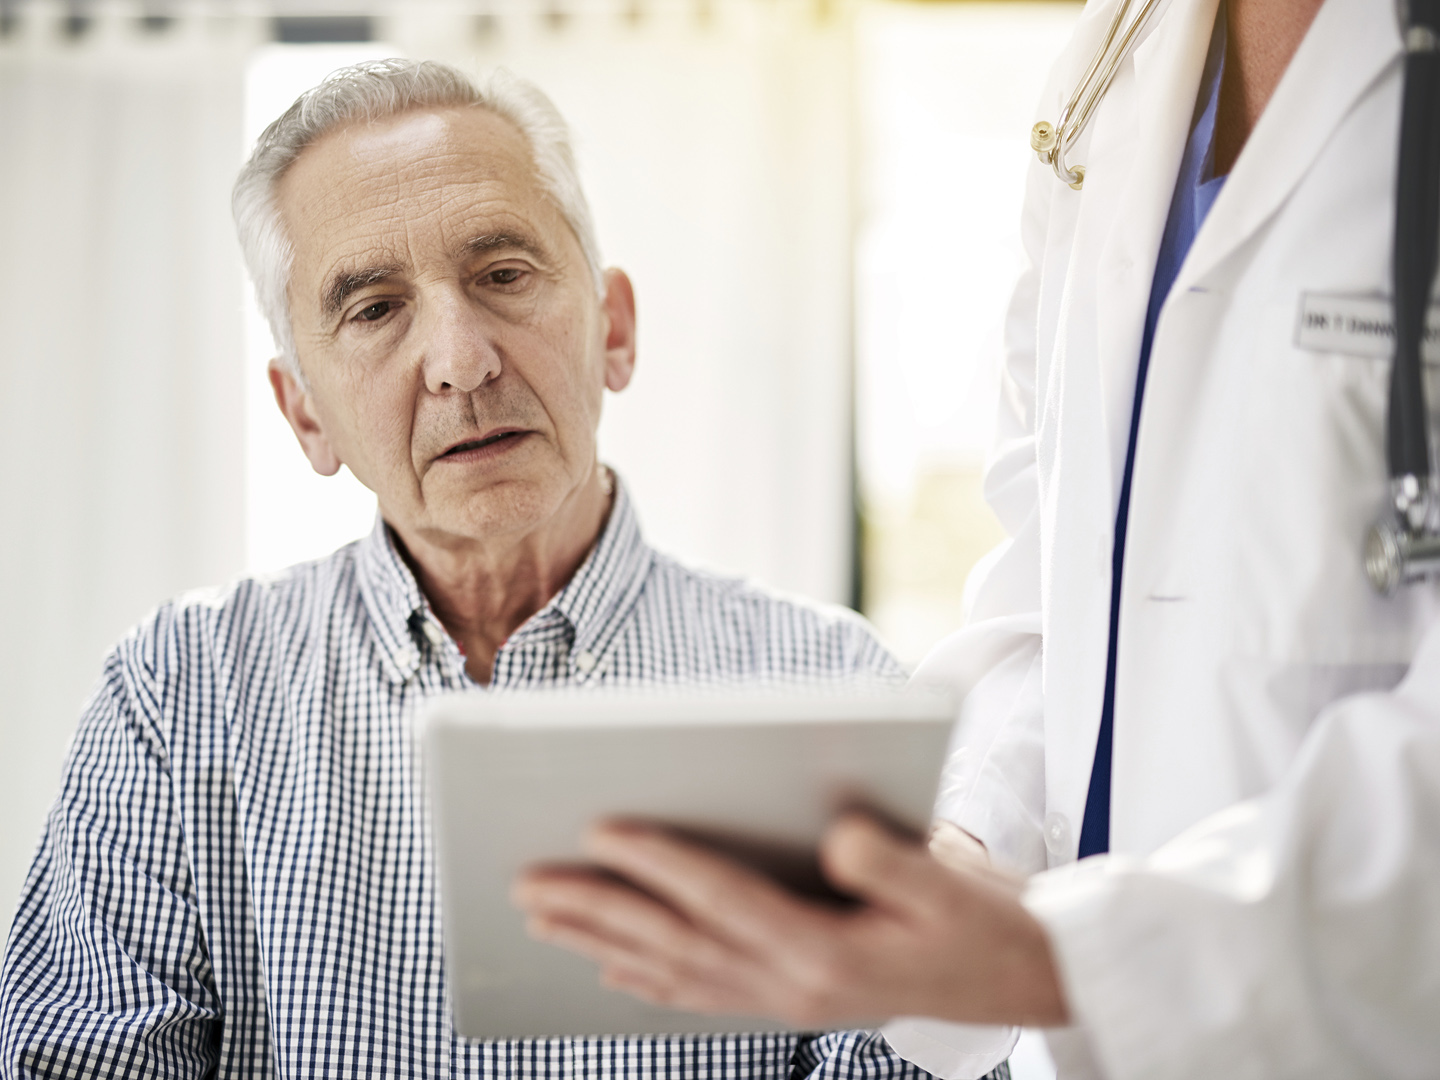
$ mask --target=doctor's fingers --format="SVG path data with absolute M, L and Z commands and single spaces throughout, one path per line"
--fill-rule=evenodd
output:
M 734 946 L 722 944 L 719 950 L 689 955 L 638 951 L 592 939 L 579 946 L 602 965 L 602 982 L 609 987 L 626 991 L 651 1003 L 698 1012 L 719 1012 L 771 1017 L 802 1028 L 873 1023 L 877 1017 L 887 1015 L 883 1002 L 876 1008 L 871 1005 L 870 967 L 835 961 L 835 951 L 802 945 L 783 957 L 753 956 Z
M 706 1012 L 753 1010 L 754 995 L 737 992 L 739 982 L 756 980 L 735 980 L 731 974 L 755 963 L 748 957 L 741 957 L 729 946 L 719 947 L 712 941 L 695 939 L 689 947 L 682 947 L 673 939 L 657 946 L 653 941 L 615 936 L 603 921 L 546 914 L 529 918 L 526 928 L 535 939 L 569 950 L 596 962 L 601 967 L 601 982 L 608 987 L 626 990 L 651 1002 Z
M 577 888 L 574 881 L 535 890 L 527 904 L 527 930 L 533 938 L 583 955 L 601 965 L 603 983 L 655 1003 L 707 1012 L 757 1010 L 761 996 L 756 990 L 769 980 L 762 961 L 729 944 L 719 942 L 655 901 L 622 886 L 601 882 L 596 889 Z
M 821 863 L 827 877 L 838 887 L 866 901 L 870 906 L 907 921 L 949 921 L 959 910 L 996 893 L 1015 898 L 1023 888 L 1023 882 L 976 860 L 960 865 L 944 865 L 921 843 L 896 833 L 867 814 L 846 814 L 827 833 L 821 844 Z
M 611 822 L 594 827 L 584 840 L 587 855 L 630 880 L 668 904 L 700 928 L 760 956 L 815 929 L 815 923 L 833 917 L 826 909 L 803 901 L 763 875 L 699 845 L 684 841 L 658 828 L 635 823 Z
M 948 878 L 957 877 L 958 873 L 937 861 L 921 843 L 897 834 L 869 815 L 852 812 L 840 818 L 827 832 L 821 843 L 820 856 L 823 871 L 832 884 L 876 907 L 898 914 L 912 913 L 918 907 L 930 907 L 927 903 Z
M 584 868 L 544 867 L 529 870 L 518 879 L 512 893 L 513 903 L 527 915 L 527 932 L 538 939 L 573 947 L 582 940 L 574 935 L 580 932 L 606 944 L 605 958 L 614 958 L 626 950 L 635 954 L 652 953 L 702 956 L 716 944 L 678 913 L 628 884 Z M 603 958 L 586 950 L 585 955 L 598 960 Z
M 701 1013 L 754 1012 L 742 999 L 736 1000 L 707 981 L 678 980 L 665 974 L 658 974 L 645 967 L 638 967 L 623 962 L 616 964 L 603 966 L 601 982 L 606 987 L 627 993 L 653 1005 Z
M 860 1013 L 837 1006 L 828 992 L 813 994 L 800 991 L 757 966 L 747 964 L 734 984 L 711 977 L 702 977 L 692 969 L 662 968 L 645 965 L 632 965 L 628 959 L 603 967 L 602 982 L 608 987 L 626 992 L 653 1004 L 700 1013 L 724 1013 L 775 1018 L 798 1028 L 816 1028 L 832 1026 L 862 1026 L 862 1021 L 873 1021 L 875 1013 Z

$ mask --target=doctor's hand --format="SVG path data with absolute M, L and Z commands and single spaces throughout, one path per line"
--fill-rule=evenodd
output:
M 603 869 L 535 867 L 518 878 L 512 895 L 533 937 L 571 949 L 600 963 L 602 983 L 659 1005 L 699 1012 L 770 1016 L 800 1027 L 864 1023 L 895 1015 L 919 1015 L 966 1022 L 1055 1026 L 1070 1022 L 1047 936 L 1018 900 L 1020 884 L 974 859 L 946 867 L 911 840 L 900 838 L 867 816 L 851 813 L 831 828 L 820 847 L 821 867 L 830 883 L 858 901 L 848 908 L 798 897 L 757 872 L 654 826 L 622 822 L 599 825 L 586 836 L 585 853 Z

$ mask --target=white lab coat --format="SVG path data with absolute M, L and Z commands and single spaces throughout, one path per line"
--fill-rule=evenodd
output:
M 999 439 L 986 478 L 986 495 L 1012 538 L 971 577 L 967 624 L 924 663 L 916 679 L 956 686 L 966 697 L 939 811 L 984 841 L 996 862 L 1030 874 L 1026 903 L 1049 929 L 1078 1027 L 1050 1039 L 1063 1075 L 1125 1077 L 1440 1076 L 1440 632 L 1435 585 L 1409 587 L 1388 601 L 1372 594 L 1360 561 L 1366 529 L 1385 504 L 1384 426 L 1389 360 L 1361 354 L 1360 335 L 1327 349 L 1299 332 L 1303 296 L 1388 296 L 1401 78 L 1401 40 L 1391 0 L 1326 0 L 1195 240 L 1158 321 L 1138 439 L 1121 601 L 1109 857 L 1074 864 L 1099 724 L 1106 667 L 1114 525 L 1148 293 L 1216 11 L 1216 0 L 1170 0 L 1120 72 L 1070 161 L 1088 167 L 1082 192 L 1070 189 L 1037 161 L 1029 178 L 1022 231 L 1030 262 L 1009 312 Z M 1111 19 L 1116 0 L 1092 1 L 1051 80 L 1040 115 L 1053 120 Z

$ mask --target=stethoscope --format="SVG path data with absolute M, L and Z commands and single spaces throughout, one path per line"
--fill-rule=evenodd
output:
M 1395 351 L 1388 397 L 1386 439 L 1390 505 L 1371 528 L 1365 543 L 1364 566 L 1372 586 L 1383 596 L 1440 571 L 1440 488 L 1432 466 L 1432 441 L 1423 372 L 1423 347 L 1440 243 L 1440 0 L 1397 0 L 1405 48 L 1404 84 L 1396 198 L 1393 260 Z M 1066 157 L 1085 129 L 1123 62 L 1160 0 L 1144 0 L 1132 17 L 1135 0 L 1121 0 L 1104 38 L 1055 123 L 1040 121 L 1033 126 L 1029 142 L 1043 163 L 1050 165 L 1060 180 L 1078 191 L 1084 186 L 1085 166 L 1068 164 Z

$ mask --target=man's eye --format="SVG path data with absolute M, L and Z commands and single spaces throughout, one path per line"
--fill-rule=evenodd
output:
M 489 277 L 492 283 L 503 285 L 512 284 L 519 280 L 523 272 L 517 268 L 502 268 L 490 272 Z
M 393 304 L 389 301 L 378 301 L 365 307 L 357 314 L 356 319 L 360 321 L 376 321 L 388 314 Z

